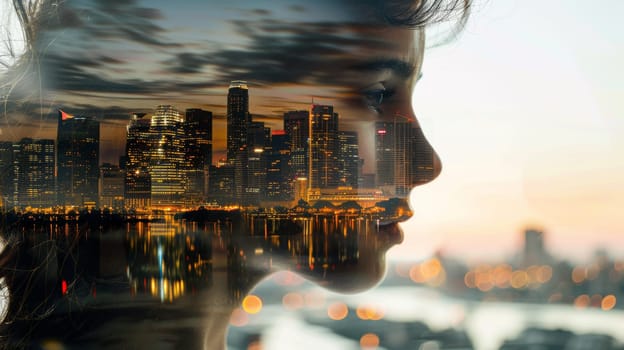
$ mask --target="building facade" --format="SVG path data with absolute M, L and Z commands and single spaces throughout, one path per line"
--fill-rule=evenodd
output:
M 311 189 L 321 189 L 336 188 L 339 184 L 339 145 L 338 114 L 333 112 L 333 106 L 321 105 L 313 105 L 310 112 L 310 124 L 309 167 L 310 181 L 309 185 Z
M 150 156 L 152 139 L 149 131 L 150 127 L 150 120 L 146 118 L 144 113 L 138 113 L 132 115 L 130 122 L 126 130 L 125 166 L 124 201 L 125 208 L 144 209 L 150 208 L 151 203 L 151 178 L 149 169 L 150 163 Z
M 57 136 L 57 154 L 56 158 L 57 166 L 57 204 L 65 206 L 92 207 L 98 206 L 99 164 L 99 152 L 100 124 L 95 118 L 74 116 L 59 110 Z
M 389 196 L 403 196 L 408 194 L 413 186 L 430 181 L 434 175 L 434 155 L 433 150 L 426 140 L 421 129 L 410 120 L 398 116 L 392 121 L 382 121 L 376 122 L 375 132 L 376 180 L 376 186 L 382 189 Z

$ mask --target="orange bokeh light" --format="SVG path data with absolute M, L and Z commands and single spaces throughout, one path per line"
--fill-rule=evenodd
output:
M 249 317 L 247 313 L 240 308 L 236 308 L 232 313 L 230 319 L 230 324 L 233 326 L 238 327 L 242 327 L 246 325 L 249 321 Z
M 615 296 L 613 295 L 607 295 L 602 299 L 601 306 L 602 310 L 603 310 L 607 311 L 612 309 L 616 306 L 617 300 Z
M 572 272 L 572 276 L 571 277 L 573 282 L 577 284 L 579 284 L 583 282 L 587 277 L 587 270 L 583 267 L 575 267 Z
M 362 336 L 360 340 L 360 345 L 362 349 L 375 349 L 379 346 L 380 342 L 379 337 L 375 334 L 371 333 L 367 333 Z
M 254 295 L 248 295 L 243 299 L 242 306 L 243 310 L 249 314 L 256 314 L 260 312 L 262 308 L 262 301 L 258 296 Z
M 304 297 L 299 293 L 295 292 L 291 292 L 283 296 L 282 301 L 284 307 L 289 310 L 295 310 L 300 309 L 304 307 Z
M 521 289 L 526 287 L 529 281 L 528 273 L 522 270 L 518 270 L 513 272 L 511 280 L 511 286 L 515 289 Z
M 590 305 L 590 298 L 588 295 L 584 294 L 577 297 L 574 302 L 574 306 L 578 308 L 585 308 Z
M 331 304 L 328 308 L 327 312 L 330 319 L 337 321 L 345 319 L 348 315 L 349 311 L 347 305 L 341 302 L 336 302 L 338 303 Z
M 380 308 L 375 306 L 369 305 L 361 305 L 356 309 L 356 313 L 359 318 L 363 320 L 371 320 L 375 321 L 380 320 L 384 317 L 384 311 Z

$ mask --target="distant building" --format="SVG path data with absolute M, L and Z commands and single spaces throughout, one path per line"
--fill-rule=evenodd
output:
M 125 175 L 123 170 L 117 165 L 105 163 L 100 168 L 101 173 L 100 176 L 100 206 L 104 208 L 110 208 L 116 210 L 122 210 L 124 207 L 124 191 Z
M 236 160 L 240 151 L 246 149 L 247 135 L 247 129 L 248 125 L 251 121 L 251 116 L 249 112 L 249 95 L 247 83 L 244 81 L 232 81 L 229 87 L 227 99 L 227 159 L 229 163 L 233 164 Z
M 339 170 L 339 187 L 349 187 L 354 189 L 358 187 L 358 183 L 360 163 L 359 153 L 358 136 L 357 132 L 353 131 L 339 131 L 338 136 L 339 154 L 338 158 Z
M 30 138 L 25 138 L 14 144 L 14 163 L 13 172 L 14 188 L 13 199 L 15 200 L 14 205 L 20 207 L 27 207 L 44 208 L 53 206 L 55 201 L 55 188 L 54 167 L 55 151 L 54 140 L 34 140 Z
M 184 196 L 186 189 L 186 169 L 190 168 L 186 161 L 184 151 L 185 136 L 182 117 L 175 107 L 168 105 L 158 105 L 150 123 L 149 133 L 152 142 L 150 152 L 149 169 L 151 185 L 151 207 L 181 207 L 184 203 Z
M 151 204 L 151 178 L 149 170 L 151 146 L 152 140 L 150 132 L 150 120 L 144 117 L 145 113 L 139 113 L 133 115 L 127 129 L 125 156 L 125 169 L 124 204 L 126 208 L 143 209 L 149 208 Z
M 247 134 L 247 150 L 246 163 L 241 167 L 236 167 L 236 172 L 241 174 L 244 178 L 241 183 L 237 182 L 236 185 L 242 187 L 242 194 L 241 203 L 247 205 L 258 205 L 261 199 L 266 192 L 267 162 L 268 151 L 270 148 L 270 128 L 266 127 L 263 122 L 249 122 Z
M 523 259 L 522 263 L 524 267 L 528 267 L 533 265 L 537 265 L 544 264 L 549 262 L 549 256 L 545 249 L 544 240 L 544 234 L 542 231 L 534 229 L 527 229 L 524 233 L 524 242 Z
M 430 181 L 434 175 L 434 155 L 433 150 L 426 140 L 421 129 L 410 121 L 397 116 L 394 121 L 382 121 L 376 122 L 375 135 L 377 186 L 390 196 L 403 196 L 409 193 L 410 189 L 416 185 Z
M 208 188 L 209 168 L 212 162 L 212 112 L 199 109 L 187 109 L 185 113 L 185 119 L 184 128 L 186 136 L 184 145 L 185 149 L 185 161 L 189 166 L 187 173 L 188 184 L 186 197 L 189 203 L 201 203 L 207 199 L 208 195 Z
M 211 165 L 209 169 L 209 191 L 208 202 L 220 205 L 238 204 L 234 196 L 234 166 L 225 161 L 215 165 Z
M 288 137 L 290 152 L 290 167 L 291 171 L 290 178 L 292 182 L 299 178 L 309 176 L 309 147 L 310 111 L 301 110 L 303 111 L 291 111 L 284 113 L 283 126 L 285 133 Z
M 58 203 L 62 205 L 94 207 L 98 205 L 99 151 L 100 125 L 94 118 L 74 116 L 59 110 L 57 136 L 57 189 Z
M 333 106 L 321 105 L 313 105 L 310 112 L 310 123 L 309 168 L 310 180 L 309 187 L 312 189 L 317 189 L 336 188 L 339 184 L 339 165 L 338 114 L 333 112 Z
M 271 146 L 268 153 L 267 166 L 266 187 L 265 200 L 270 201 L 287 201 L 292 200 L 293 194 L 293 186 L 290 177 L 290 168 L 288 163 L 290 159 L 291 152 L 289 143 L 290 139 L 284 130 L 275 130 L 271 136 Z
M 8 206 L 12 206 L 17 199 L 12 198 L 15 191 L 14 186 L 14 172 L 13 165 L 14 167 L 13 142 L 7 141 L 0 141 L 0 189 L 1 203 L 3 207 Z

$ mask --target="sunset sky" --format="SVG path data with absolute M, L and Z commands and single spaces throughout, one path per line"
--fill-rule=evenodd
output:
M 423 76 L 415 91 L 414 106 L 425 133 L 441 157 L 444 168 L 440 177 L 432 183 L 412 191 L 412 202 L 417 213 L 405 227 L 408 234 L 404 244 L 393 251 L 394 256 L 408 257 L 415 251 L 431 250 L 437 243 L 450 253 L 478 258 L 491 255 L 508 256 L 520 246 L 522 230 L 528 226 L 542 228 L 546 233 L 546 244 L 556 255 L 586 259 L 599 247 L 624 256 L 624 70 L 620 67 L 624 59 L 624 25 L 619 18 L 624 9 L 624 3 L 616 0 L 597 3 L 578 1 L 501 1 L 479 2 L 463 35 L 453 43 L 430 50 L 426 55 L 423 67 Z
M 511 256 L 521 245 L 521 232 L 528 226 L 544 229 L 548 246 L 557 256 L 588 258 L 598 246 L 624 256 L 624 104 L 621 99 L 624 92 L 624 25 L 619 17 L 624 13 L 624 3 L 617 0 L 602 0 L 599 5 L 587 1 L 477 0 L 467 28 L 456 41 L 426 51 L 423 73 L 414 93 L 414 109 L 427 136 L 443 161 L 442 175 L 434 182 L 414 190 L 411 197 L 415 215 L 405 226 L 406 242 L 389 253 L 396 258 L 427 255 L 439 248 L 454 255 L 472 258 Z M 292 72 L 291 59 L 307 59 L 312 64 L 325 61 L 326 56 L 342 53 L 322 51 L 319 42 L 329 43 L 331 48 L 345 47 L 345 40 L 362 28 L 337 26 L 329 31 L 326 22 L 344 22 L 344 14 L 325 10 L 323 2 L 303 9 L 289 0 L 271 1 L 270 11 L 258 10 L 260 2 L 232 1 L 231 10 L 209 13 L 200 9 L 201 1 L 189 1 L 173 10 L 169 1 L 84 1 L 81 9 L 63 13 L 57 30 L 45 38 L 53 43 L 44 66 L 49 78 L 46 84 L 58 92 L 44 96 L 47 114 L 24 105 L 28 115 L 13 112 L 0 133 L 7 140 L 25 135 L 54 138 L 55 129 L 54 111 L 61 106 L 71 113 L 96 115 L 103 120 L 103 161 L 115 161 L 123 147 L 124 128 L 130 111 L 148 111 L 160 103 L 172 103 L 180 109 L 199 107 L 214 111 L 217 125 L 224 126 L 224 106 L 229 80 L 246 79 L 250 84 L 251 111 L 255 118 L 278 128 L 283 110 L 308 108 L 313 96 L 316 103 L 333 104 L 332 95 L 345 93 L 331 76 L 313 76 L 307 71 Z M 266 51 L 282 59 L 283 70 L 267 71 L 261 68 Z M 284 75 L 300 74 L 299 85 L 285 84 Z M 215 144 L 224 144 L 224 133 L 216 133 Z M 307 18 L 310 22 L 305 29 L 293 24 Z M 283 37 L 279 44 L 267 38 L 277 33 Z M 348 110 L 337 108 L 338 112 L 348 117 Z M 159 12 L 145 6 L 160 7 Z

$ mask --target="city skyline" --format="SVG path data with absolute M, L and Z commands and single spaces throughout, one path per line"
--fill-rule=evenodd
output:
M 312 104 L 308 111 L 296 110 L 284 112 L 281 129 L 274 130 L 255 120 L 249 108 L 249 88 L 246 81 L 237 80 L 230 83 L 227 100 L 227 142 L 225 150 L 213 146 L 213 112 L 191 107 L 184 114 L 172 105 L 159 104 L 152 113 L 134 113 L 128 118 L 123 155 L 115 162 L 99 162 L 101 150 L 99 120 L 93 117 L 76 116 L 59 108 L 56 140 L 36 140 L 49 144 L 52 156 L 28 166 L 25 160 L 38 159 L 36 154 L 21 160 L 17 147 L 30 139 L 3 143 L 1 167 L 10 175 L 1 189 L 7 207 L 99 207 L 106 204 L 115 210 L 171 208 L 191 208 L 203 205 L 285 206 L 290 208 L 299 201 L 330 201 L 336 205 L 351 201 L 362 204 L 407 194 L 412 184 L 429 181 L 434 175 L 435 164 L 433 151 L 426 141 L 422 132 L 411 120 L 396 116 L 393 121 L 377 122 L 375 128 L 369 131 L 375 138 L 375 157 L 367 162 L 374 164 L 375 172 L 365 173 L 363 165 L 368 161 L 360 155 L 358 132 L 341 128 L 342 120 L 332 105 Z M 54 174 L 51 186 L 45 186 L 46 182 L 35 176 L 51 169 Z M 23 194 L 29 187 L 32 196 L 49 194 L 47 200 L 24 199 Z M 30 169 L 30 186 L 18 178 L 24 169 Z M 227 155 L 214 163 L 213 153 Z

